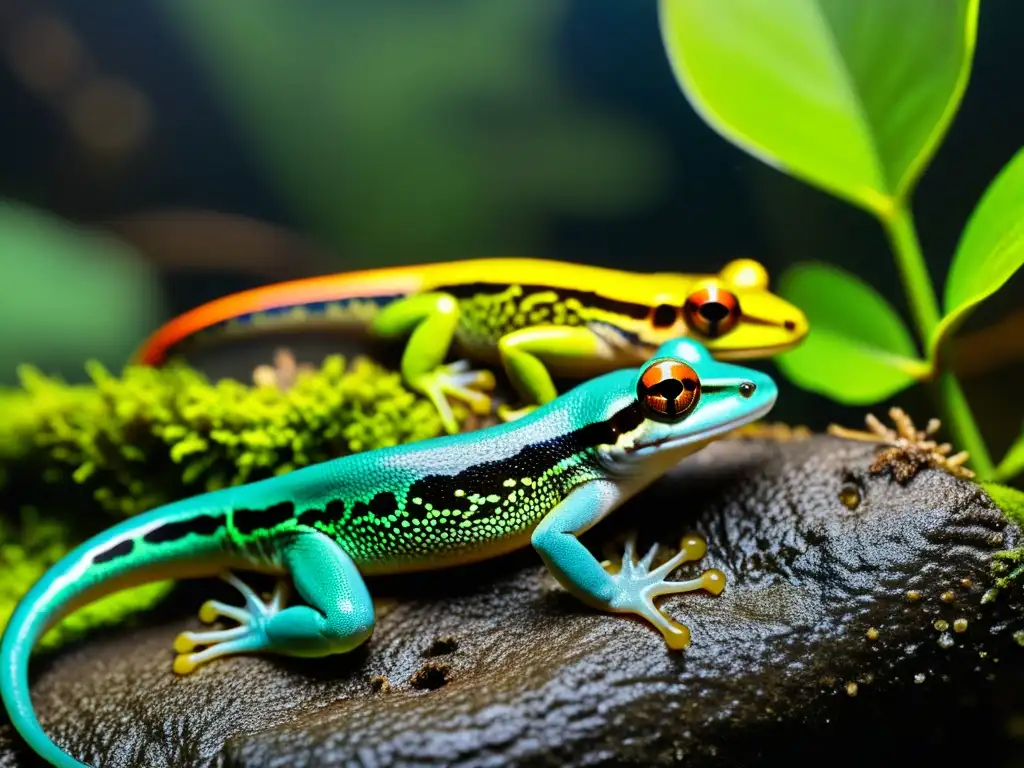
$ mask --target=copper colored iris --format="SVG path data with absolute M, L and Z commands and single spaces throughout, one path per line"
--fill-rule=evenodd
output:
M 732 292 L 713 286 L 697 291 L 689 296 L 683 306 L 683 315 L 687 325 L 705 337 L 713 338 L 724 334 L 733 328 L 740 316 L 740 308 L 738 299 Z
M 692 409 L 700 397 L 700 381 L 695 371 L 689 366 L 679 361 L 667 360 L 653 364 L 645 370 L 638 384 L 638 398 L 646 410 L 655 417 L 670 418 L 680 417 Z

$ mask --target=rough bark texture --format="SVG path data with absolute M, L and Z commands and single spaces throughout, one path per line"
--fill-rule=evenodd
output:
M 904 485 L 867 471 L 877 449 L 871 445 L 819 436 L 790 443 L 732 439 L 708 447 L 587 535 L 585 541 L 597 553 L 630 526 L 639 530 L 641 553 L 655 539 L 670 549 L 692 529 L 707 537 L 709 554 L 689 572 L 716 566 L 728 575 L 723 595 L 692 594 L 665 598 L 663 605 L 692 629 L 693 645 L 684 653 L 668 653 L 659 633 L 638 620 L 593 612 L 559 589 L 530 550 L 484 565 L 427 575 L 371 581 L 371 589 L 380 599 L 377 631 L 366 647 L 348 657 L 314 661 L 250 657 L 220 661 L 183 680 L 170 673 L 175 633 L 200 624 L 189 615 L 211 592 L 232 599 L 217 583 L 192 582 L 139 629 L 108 633 L 37 663 L 33 698 L 45 726 L 70 752 L 99 766 L 239 766 L 430 765 L 483 766 L 554 765 L 779 765 L 816 760 L 888 764 L 897 753 L 913 756 L 915 764 L 969 758 L 987 765 L 1013 765 L 1022 729 L 1013 717 L 1024 677 L 1024 651 L 1012 637 L 1023 626 L 1020 591 L 1012 587 L 985 604 L 994 552 L 1019 545 L 1020 533 L 974 484 L 926 469 Z M 0 766 L 32 764 L 6 725 L 0 728 Z

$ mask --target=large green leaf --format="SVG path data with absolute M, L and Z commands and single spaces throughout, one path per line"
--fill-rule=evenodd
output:
M 151 270 L 131 248 L 112 237 L 71 226 L 63 220 L 25 206 L 0 200 L 0 269 L 5 277 L 0 283 L 0 351 L 0 379 L 13 384 L 15 368 L 19 363 L 32 363 L 67 373 L 80 372 L 85 359 L 95 358 L 111 366 L 119 366 L 160 319 L 162 311 L 159 287 Z
M 822 264 L 802 264 L 789 269 L 780 277 L 779 294 L 806 312 L 811 327 L 808 337 L 800 346 L 778 357 L 777 362 L 784 374 L 798 386 L 823 394 L 839 402 L 852 405 L 874 404 L 894 394 L 927 375 L 927 367 L 916 356 L 913 339 L 897 313 L 875 290 L 855 276 L 837 268 Z
M 971 216 L 962 234 L 945 287 L 944 310 L 946 314 L 933 335 L 932 350 L 934 355 L 942 341 L 957 328 L 976 306 L 1003 286 L 1024 263 L 1024 148 L 1021 148 L 986 190 Z
M 885 217 L 907 196 L 941 140 L 955 112 L 968 79 L 975 40 L 978 0 L 659 0 L 662 33 L 672 67 L 689 101 L 711 126 L 740 147 L 768 163 Z

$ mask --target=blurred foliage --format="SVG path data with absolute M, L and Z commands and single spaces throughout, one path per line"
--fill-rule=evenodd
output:
M 955 443 L 970 453 L 972 467 L 981 479 L 1007 480 L 1023 470 L 1024 434 L 996 466 L 947 355 L 949 337 L 975 307 L 1002 287 L 1024 263 L 1024 153 L 1018 153 L 990 185 L 966 225 L 946 282 L 944 317 L 920 246 L 910 200 L 914 186 L 943 139 L 967 87 L 977 33 L 978 0 L 921 0 L 911 3 L 882 0 L 779 0 L 769 6 L 753 0 L 714 4 L 660 0 L 664 45 L 681 88 L 700 115 L 726 139 L 783 171 L 811 183 L 871 212 L 889 237 L 918 335 L 917 349 L 897 312 L 873 289 L 848 272 L 822 265 L 797 265 L 782 275 L 780 294 L 805 310 L 812 328 L 805 343 L 778 358 L 779 369 L 795 384 L 846 404 L 874 404 L 917 382 L 937 381 L 936 393 Z
M 5 622 L 16 601 L 41 574 L 73 544 L 120 519 L 197 493 L 265 478 L 346 454 L 441 435 L 441 422 L 431 402 L 403 388 L 400 375 L 362 357 L 347 363 L 336 355 L 327 359 L 319 370 L 300 374 L 288 391 L 272 386 L 251 387 L 226 379 L 213 384 L 197 372 L 180 365 L 163 368 L 128 367 L 118 378 L 96 363 L 89 364 L 90 385 L 69 385 L 27 366 L 21 370 L 22 387 L 0 391 L 0 484 L 6 517 L 0 519 L 0 568 L 6 574 L 0 596 L 0 626 Z M 60 634 L 111 621 L 161 597 L 167 586 L 149 586 L 104 600 L 61 624 Z M 469 417 L 466 409 L 456 402 L 452 406 L 461 424 Z
M 620 117 L 585 104 L 558 78 L 555 40 L 565 0 L 485 0 L 425 3 L 412 0 L 330 3 L 283 3 L 272 0 L 164 0 L 161 6 L 169 20 L 194 47 L 233 116 L 235 126 L 304 227 L 343 253 L 347 268 L 533 251 L 552 210 L 571 215 L 610 216 L 641 208 L 661 192 L 669 164 L 655 135 Z
M 126 245 L 109 236 L 73 227 L 60 219 L 19 204 L 0 200 L 0 327 L 6 329 L 0 335 L 0 377 L 7 378 L 19 364 L 30 361 L 40 365 L 60 364 L 88 355 L 107 362 L 123 361 L 144 334 L 162 318 L 160 295 L 155 277 L 139 256 Z

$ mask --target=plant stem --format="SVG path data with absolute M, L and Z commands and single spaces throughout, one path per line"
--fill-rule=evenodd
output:
M 939 307 L 918 239 L 912 213 L 905 204 L 896 203 L 891 216 L 882 219 L 893 248 L 905 291 L 908 299 L 923 350 L 927 356 L 931 335 L 941 319 Z
M 951 371 L 941 372 L 938 380 L 940 393 L 953 443 L 956 448 L 968 451 L 970 456 L 969 463 L 981 481 L 991 478 L 994 472 L 994 466 L 983 437 L 979 430 L 959 381 Z
M 890 215 L 881 218 L 890 240 L 921 344 L 926 357 L 931 355 L 932 336 L 941 319 L 938 302 L 919 243 L 912 212 L 904 202 L 897 202 Z M 994 469 L 988 450 L 959 381 L 951 370 L 940 371 L 938 378 L 938 393 L 943 407 L 945 420 L 955 446 L 969 452 L 969 462 L 981 481 L 991 476 Z M 928 359 L 931 366 L 940 366 L 944 357 L 940 352 L 936 359 Z

